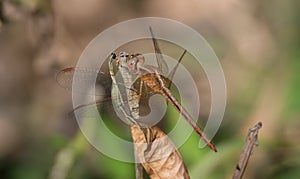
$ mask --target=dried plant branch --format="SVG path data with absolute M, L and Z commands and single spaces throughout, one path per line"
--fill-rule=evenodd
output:
M 241 179 L 247 166 L 249 159 L 253 152 L 255 147 L 258 146 L 258 132 L 261 127 L 262 127 L 262 123 L 260 122 L 258 122 L 254 127 L 249 129 L 249 132 L 247 137 L 246 142 L 244 146 L 243 151 L 240 156 L 240 159 L 236 167 L 235 174 L 234 172 L 233 179 Z
M 143 167 L 141 163 L 137 163 L 137 160 L 135 165 L 136 173 L 136 179 L 143 179 Z
M 137 179 L 143 179 L 143 175 L 144 169 L 143 171 L 143 166 L 140 162 L 140 159 L 139 158 L 136 150 L 134 150 L 135 164 L 136 178 Z

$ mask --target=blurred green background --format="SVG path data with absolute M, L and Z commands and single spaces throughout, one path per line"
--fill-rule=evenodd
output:
M 111 159 L 103 155 L 90 145 L 79 131 L 76 121 L 67 117 L 67 113 L 71 110 L 71 93 L 59 87 L 55 79 L 57 71 L 70 66 L 74 66 L 84 48 L 93 37 L 110 26 L 128 19 L 147 16 L 157 16 L 177 20 L 190 26 L 202 34 L 214 50 L 221 62 L 227 82 L 227 106 L 223 122 L 214 140 L 220 152 L 214 153 L 207 149 L 198 149 L 199 137 L 194 133 L 185 144 L 179 149 L 192 178 L 231 178 L 247 135 L 248 129 L 259 121 L 264 124 L 258 136 L 260 144 L 250 159 L 244 178 L 272 178 L 276 179 L 287 178 L 300 178 L 300 95 L 299 91 L 300 85 L 300 14 L 298 9 L 300 2 L 295 0 L 282 1 L 278 0 L 270 1 L 261 0 L 247 1 L 232 0 L 216 1 L 197 0 L 192 1 L 150 0 L 146 1 L 86 0 L 87 1 L 71 0 L 60 1 L 56 0 L 0 0 L 0 11 L 0 174 L 0 178 L 16 179 L 65 178 L 71 179 L 88 178 L 135 178 L 134 165 Z M 200 117 L 206 119 L 210 108 L 210 89 L 207 83 L 202 82 L 203 77 L 199 77 L 198 82 L 202 103 Z M 128 127 L 108 122 L 108 126 L 115 132 L 130 140 L 130 131 Z M 168 121 L 164 123 L 164 131 L 169 131 L 173 124 L 171 120 L 177 114 L 171 107 L 167 115 Z M 105 144 L 110 141 L 100 141 Z

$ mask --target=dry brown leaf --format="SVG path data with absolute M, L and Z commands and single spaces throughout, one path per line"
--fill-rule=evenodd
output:
M 142 129 L 134 125 L 131 128 L 132 135 L 135 146 L 134 146 L 139 159 L 148 175 L 153 179 L 162 178 L 168 178 L 177 179 L 182 178 L 186 179 L 190 178 L 188 172 L 180 154 L 176 148 L 172 141 L 165 133 L 155 126 L 150 128 Z M 147 144 L 145 136 L 145 130 L 146 130 L 148 140 L 149 142 L 149 138 L 151 143 Z

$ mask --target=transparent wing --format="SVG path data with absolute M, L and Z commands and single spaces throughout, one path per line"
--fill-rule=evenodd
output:
M 111 89 L 112 81 L 110 77 L 107 73 L 102 72 L 95 69 L 91 69 L 78 67 L 72 67 L 61 70 L 57 75 L 56 78 L 57 83 L 62 87 L 68 90 L 72 90 L 74 92 L 83 94 L 100 96 L 104 96 L 109 93 Z
M 152 40 L 154 47 L 156 58 L 158 65 L 159 70 L 163 73 L 162 74 L 166 76 L 168 73 L 168 67 L 166 62 L 163 57 L 160 49 L 156 38 L 155 37 L 153 32 L 151 26 L 149 28 L 152 38 Z
M 112 82 L 110 75 L 106 72 L 98 71 L 94 69 L 79 67 L 69 67 L 71 68 L 66 68 L 62 70 L 57 74 L 56 79 L 57 83 L 62 87 L 67 90 L 77 93 L 85 95 L 95 95 L 101 99 L 94 102 L 87 103 L 76 107 L 68 114 L 73 115 L 75 111 L 88 111 L 89 108 L 96 106 L 107 111 L 113 111 L 113 107 L 112 102 L 117 97 L 111 96 Z M 154 94 L 151 90 L 146 93 L 141 93 L 141 100 L 142 106 L 144 106 L 146 110 L 141 110 L 140 114 L 143 115 L 149 113 L 147 104 L 150 96 Z M 120 83 L 114 85 L 120 85 L 126 88 L 122 82 L 123 80 L 119 79 Z M 136 91 L 135 87 L 129 89 Z M 126 95 L 124 91 L 121 95 Z M 124 103 L 128 103 L 128 101 L 124 101 Z

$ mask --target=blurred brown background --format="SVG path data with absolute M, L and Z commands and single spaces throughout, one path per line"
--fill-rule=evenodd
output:
M 205 149 L 197 149 L 198 139 L 195 134 L 180 150 L 192 178 L 231 178 L 249 127 L 253 126 L 258 121 L 263 121 L 263 127 L 259 134 L 260 146 L 255 150 L 245 174 L 245 178 L 300 178 L 300 155 L 299 134 L 300 80 L 299 69 L 300 25 L 299 2 L 294 0 L 284 1 L 277 0 L 271 1 L 256 0 L 252 1 L 231 0 L 217 1 L 196 0 L 186 1 L 157 0 L 147 1 L 130 0 L 126 1 L 104 0 L 88 0 L 84 1 L 74 0 L 0 0 L 0 11 L 0 174 L 0 178 L 26 179 L 53 178 L 125 178 L 134 178 L 134 165 L 111 160 L 93 149 L 80 134 L 76 121 L 66 119 L 66 115 L 71 108 L 71 94 L 58 86 L 55 79 L 56 73 L 65 67 L 74 66 L 84 48 L 93 37 L 110 26 L 128 19 L 147 16 L 157 16 L 177 20 L 190 26 L 203 35 L 216 53 L 222 65 L 227 82 L 227 108 L 222 125 L 214 140 L 220 152 L 215 154 Z M 201 116 L 207 117 L 208 113 L 205 109 Z

